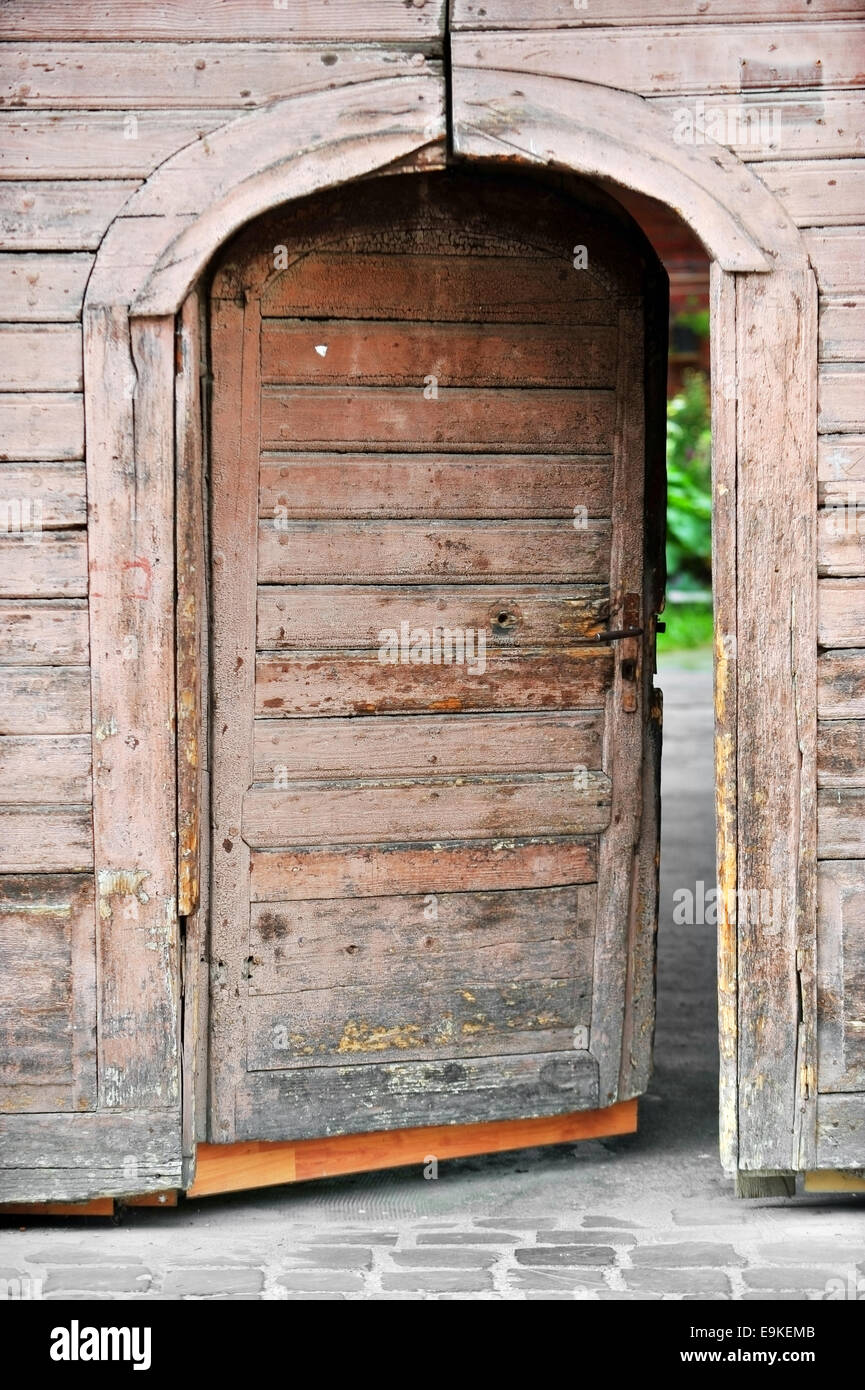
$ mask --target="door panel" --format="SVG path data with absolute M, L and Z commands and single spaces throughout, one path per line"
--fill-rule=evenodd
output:
M 450 173 L 373 182 L 284 210 L 239 237 L 214 278 L 211 575 L 213 623 L 211 1139 L 228 1142 L 555 1114 L 616 1100 L 635 919 L 652 900 L 654 847 L 641 838 L 654 628 L 642 594 L 652 563 L 644 544 L 644 298 L 651 265 L 627 228 L 601 206 L 508 180 Z M 590 226 L 590 271 L 573 268 L 570 250 Z M 605 628 L 639 630 L 604 643 Z

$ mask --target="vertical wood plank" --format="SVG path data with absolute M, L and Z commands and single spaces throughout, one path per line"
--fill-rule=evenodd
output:
M 712 564 L 714 595 L 715 782 L 718 886 L 722 891 L 718 925 L 718 959 L 720 1154 L 725 1169 L 735 1171 L 738 1159 L 738 1090 L 737 957 L 736 922 L 729 905 L 736 888 L 737 783 L 736 778 L 737 668 L 736 652 L 737 600 L 736 512 L 737 425 L 736 396 L 736 294 L 734 278 L 714 263 L 710 271 L 713 496 L 712 501 Z
M 600 838 L 591 1033 L 590 1045 L 599 1067 L 599 1103 L 604 1106 L 617 1100 L 622 1054 L 630 916 L 637 888 L 638 852 L 642 813 L 643 725 L 644 721 L 643 656 L 634 684 L 636 692 L 635 708 L 625 709 L 621 656 L 619 652 L 606 706 L 603 767 L 612 784 L 611 824 Z M 627 307 L 619 312 L 612 516 L 612 543 L 610 576 L 611 626 L 633 625 L 633 617 L 624 618 L 625 594 L 638 594 L 644 603 L 644 479 L 645 435 L 643 401 L 644 329 L 642 312 Z M 646 615 L 641 611 L 635 625 L 643 625 Z
M 211 323 L 214 376 L 213 395 L 211 493 L 211 574 L 213 706 L 211 965 L 211 1030 L 220 1040 L 220 1065 L 211 1071 L 210 1139 L 230 1143 L 236 1138 L 235 1096 L 246 1067 L 244 1008 L 247 993 L 240 975 L 239 934 L 249 920 L 250 850 L 241 837 L 240 816 L 244 795 L 252 781 L 255 687 L 256 585 L 260 427 L 260 312 L 258 299 L 251 297 L 244 308 L 232 301 L 213 301 Z
M 176 846 L 176 779 L 174 726 L 174 505 L 173 398 L 174 324 L 171 318 L 130 322 L 124 308 L 89 307 L 85 314 L 89 507 L 102 523 L 91 531 L 90 572 L 94 779 L 93 815 L 98 909 L 99 1009 L 99 1103 L 107 1109 L 174 1108 L 178 1101 Z
M 182 1086 L 183 1150 L 186 1166 L 193 1165 L 196 1139 L 205 1135 L 204 1116 L 207 1044 L 207 964 L 206 959 L 207 873 L 202 874 L 202 864 L 207 865 L 209 816 L 208 747 L 205 716 L 207 692 L 207 599 L 204 496 L 204 451 L 201 380 L 203 367 L 202 308 L 200 296 L 194 292 L 185 301 L 179 317 L 176 346 L 175 423 L 176 456 L 177 670 L 178 910 L 183 936 L 183 1001 Z
M 816 925 L 816 583 L 815 553 L 817 296 L 813 272 L 778 268 L 770 275 L 742 275 L 737 284 L 737 360 L 739 387 L 737 509 L 738 798 L 739 1168 L 745 1170 L 782 1170 L 815 1164 L 802 1157 L 812 1146 L 815 1079 L 813 962 Z M 774 895 L 755 911 L 752 895 L 756 889 Z

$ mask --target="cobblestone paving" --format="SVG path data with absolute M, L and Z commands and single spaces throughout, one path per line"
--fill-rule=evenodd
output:
M 714 883 L 712 840 L 711 689 L 708 674 L 666 672 L 660 681 L 666 691 L 663 867 L 656 1072 L 649 1093 L 641 1102 L 638 1135 L 440 1164 L 438 1179 L 426 1181 L 420 1168 L 207 1199 L 171 1209 L 131 1209 L 115 1221 L 8 1222 L 0 1232 L 0 1291 L 33 1293 L 46 1299 L 487 1300 L 685 1300 L 798 1301 L 865 1297 L 865 1200 L 799 1195 L 789 1200 L 737 1201 L 718 1161 L 713 928 L 674 928 L 671 907 L 674 888 Z

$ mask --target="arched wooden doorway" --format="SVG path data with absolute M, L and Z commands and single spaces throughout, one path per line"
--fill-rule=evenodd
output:
M 651 1060 L 660 710 L 654 687 L 654 620 L 663 587 L 663 401 L 667 279 L 650 247 L 615 204 L 588 189 L 475 168 L 365 182 L 278 210 L 245 230 L 220 259 L 211 291 L 212 808 L 210 1141 L 278 1139 L 505 1120 L 599 1109 L 636 1095 L 646 1086 Z

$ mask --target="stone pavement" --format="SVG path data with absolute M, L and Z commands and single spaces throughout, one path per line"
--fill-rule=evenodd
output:
M 0 1232 L 0 1280 L 27 1279 L 45 1299 L 381 1299 L 794 1300 L 865 1297 L 865 1199 L 809 1196 L 748 1202 L 736 1200 L 717 1158 L 717 1062 L 714 987 L 714 928 L 672 926 L 674 889 L 714 884 L 712 811 L 711 678 L 708 671 L 668 669 L 659 678 L 666 695 L 659 998 L 655 1077 L 641 1104 L 638 1135 L 440 1164 L 437 1180 L 425 1180 L 420 1167 L 184 1203 L 178 1209 L 131 1209 L 118 1221 L 9 1223 Z

